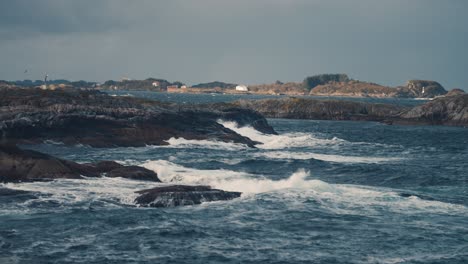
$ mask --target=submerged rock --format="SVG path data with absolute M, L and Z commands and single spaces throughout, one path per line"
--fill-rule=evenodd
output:
M 172 186 L 166 186 L 138 191 L 136 193 L 141 195 L 134 200 L 139 205 L 145 207 L 168 207 L 200 204 L 205 202 L 225 200 L 229 200 L 240 197 L 241 193 L 239 192 L 230 192 L 217 189 L 213 189 L 209 186 L 196 186 L 174 185 Z
M 27 200 L 36 199 L 38 199 L 38 194 L 40 193 L 21 190 L 5 188 L 6 187 L 0 187 L 0 203 L 7 203 L 14 202 L 12 203 L 19 202 L 23 202 Z
M 120 177 L 141 180 L 160 182 L 155 172 L 138 166 L 124 166 L 115 162 L 111 161 L 81 164 L 74 162 L 57 158 L 49 155 L 34 151 L 21 149 L 14 145 L 10 145 L 0 144 L 0 182 L 12 182 L 33 181 L 59 179 L 80 179 L 84 176 L 91 177 L 99 177 L 104 175 L 108 177 Z
M 12 196 L 28 194 L 31 192 L 20 190 L 10 189 L 8 188 L 0 187 L 0 197 L 3 196 Z

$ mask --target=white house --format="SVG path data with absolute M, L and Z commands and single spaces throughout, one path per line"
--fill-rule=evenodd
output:
M 236 87 L 236 91 L 248 91 L 248 90 L 247 86 L 243 85 L 237 85 Z
M 153 88 L 154 87 L 158 87 L 159 86 L 159 82 L 156 81 L 152 83 Z

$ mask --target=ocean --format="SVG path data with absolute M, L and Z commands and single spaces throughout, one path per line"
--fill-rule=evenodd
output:
M 468 134 L 466 128 L 435 126 L 392 126 L 371 122 L 328 121 L 267 119 L 279 135 L 265 135 L 249 127 L 238 128 L 235 123 L 218 120 L 221 124 L 261 143 L 254 149 L 239 144 L 174 138 L 167 141 L 170 145 L 122 148 L 93 148 L 81 145 L 65 146 L 58 142 L 21 146 L 78 162 L 113 160 L 130 165 L 139 165 L 155 171 L 163 182 L 186 184 L 202 184 L 229 191 L 242 191 L 242 197 L 230 201 L 212 202 L 200 205 L 169 208 L 141 208 L 134 206 L 135 191 L 161 184 L 116 178 L 91 178 L 84 180 L 65 180 L 2 185 L 9 188 L 40 192 L 39 198 L 33 200 L 23 196 L 0 197 L 0 263 L 468 263 Z M 231 95 L 180 95 L 128 92 L 132 95 L 161 100 L 191 103 L 236 100 Z M 422 103 L 416 100 L 388 101 L 409 105 Z

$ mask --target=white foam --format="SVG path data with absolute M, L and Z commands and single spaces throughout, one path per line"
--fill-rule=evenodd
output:
M 295 147 L 302 147 L 311 146 L 336 144 L 345 141 L 336 137 L 329 139 L 320 139 L 310 134 L 304 133 L 288 133 L 280 135 L 276 135 L 264 134 L 260 132 L 249 126 L 239 127 L 237 123 L 228 121 L 218 120 L 218 124 L 219 123 L 243 136 L 245 136 L 255 141 L 263 143 L 257 146 L 258 148 L 267 149 L 279 149 Z
M 287 159 L 304 160 L 313 159 L 331 162 L 344 163 L 381 163 L 395 161 L 400 160 L 400 158 L 391 157 L 370 157 L 348 156 L 336 155 L 324 154 L 320 154 L 309 152 L 302 152 L 280 151 L 272 151 L 268 152 L 257 153 L 253 155 L 256 157 L 265 157 L 273 159 Z
M 147 161 L 142 166 L 148 169 L 154 170 L 163 181 L 184 184 L 202 184 L 229 191 L 238 191 L 243 192 L 243 196 L 253 196 L 257 194 L 268 193 L 288 199 L 293 203 L 312 198 L 325 208 L 336 213 L 355 214 L 379 214 L 379 210 L 383 209 L 400 213 L 438 213 L 451 214 L 468 213 L 467 207 L 460 205 L 420 199 L 416 197 L 402 197 L 396 192 L 390 189 L 341 184 L 331 184 L 315 179 L 309 179 L 309 173 L 304 170 L 299 170 L 286 179 L 278 180 L 272 180 L 263 176 L 227 170 L 200 170 L 184 167 L 165 160 Z
M 100 177 L 102 178 L 70 179 L 62 179 L 49 182 L 35 182 L 13 183 L 4 184 L 6 188 L 35 192 L 49 195 L 40 198 L 44 201 L 49 200 L 69 204 L 91 201 L 106 201 L 129 205 L 134 205 L 134 201 L 137 196 L 136 191 L 161 185 L 161 183 L 131 180 L 132 179 Z
M 209 185 L 216 188 L 231 191 L 238 191 L 250 194 L 255 194 L 291 188 L 298 188 L 305 189 L 320 186 L 328 188 L 331 186 L 324 182 L 317 180 L 304 180 L 310 174 L 301 169 L 286 179 L 276 181 L 268 179 L 261 175 L 254 175 L 246 173 L 227 170 L 200 170 L 184 167 L 165 160 L 157 160 L 155 161 L 149 161 L 141 165 L 146 168 L 156 172 L 162 181 L 182 183 L 186 184 Z
M 232 150 L 236 150 L 245 149 L 246 147 L 245 145 L 241 144 L 232 143 L 228 142 L 224 142 L 212 140 L 190 140 L 182 138 L 175 138 L 173 137 L 166 141 L 170 145 L 165 147 L 176 148 L 204 148 L 209 149 Z

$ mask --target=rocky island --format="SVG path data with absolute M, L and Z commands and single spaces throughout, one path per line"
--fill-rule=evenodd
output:
M 176 93 L 191 93 L 195 94 L 206 93 L 243 94 L 276 95 L 300 95 L 323 96 L 356 97 L 395 98 L 433 98 L 447 94 L 447 90 L 438 82 L 429 80 L 409 80 L 404 85 L 393 87 L 383 85 L 365 81 L 352 79 L 346 74 L 319 74 L 307 77 L 301 82 L 282 82 L 278 80 L 273 83 L 245 85 L 245 89 L 240 90 L 236 89 L 239 84 L 217 81 L 207 82 L 191 85 L 178 81 L 171 81 L 161 78 L 149 78 L 142 80 L 133 80 L 125 78 L 119 81 L 109 80 L 101 84 L 93 82 L 80 81 L 74 82 L 66 80 L 54 80 L 50 81 L 50 88 L 89 88 L 107 91 L 111 90 L 138 91 L 146 91 Z M 38 81 L 23 80 L 25 81 L 5 82 L 14 85 L 26 87 L 41 87 L 44 82 Z
M 248 121 L 255 127 L 265 132 L 274 132 L 262 116 L 253 111 L 232 108 L 208 112 L 201 109 L 194 111 L 184 111 L 177 105 L 167 104 L 130 97 L 120 98 L 113 97 L 101 92 L 93 90 L 61 89 L 53 91 L 49 90 L 13 88 L 0 88 L 0 132 L 2 141 L 21 143 L 36 143 L 51 140 L 62 142 L 66 144 L 83 144 L 95 147 L 130 146 L 165 145 L 167 140 L 173 137 L 182 137 L 186 139 L 209 139 L 230 142 L 242 143 L 253 147 L 255 142 L 224 127 L 216 122 L 220 118 L 233 121 L 241 117 L 244 123 Z
M 241 100 L 230 103 L 224 103 L 211 105 L 205 107 L 218 109 L 233 108 L 238 108 L 255 111 L 269 118 L 307 119 L 318 120 L 339 120 L 362 121 L 373 121 L 391 124 L 432 125 L 468 126 L 468 94 L 460 93 L 456 93 L 455 95 L 440 97 L 419 106 L 413 107 L 391 104 L 361 102 L 341 100 L 304 98 L 293 97 L 276 99 L 248 100 Z

